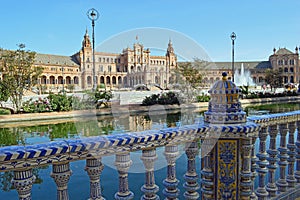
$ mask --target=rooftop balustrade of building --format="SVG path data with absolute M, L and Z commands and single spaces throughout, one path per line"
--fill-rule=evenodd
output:
M 27 146 L 12 146 L 0 148 L 0 171 L 14 171 L 14 177 L 12 182 L 19 195 L 19 199 L 31 199 L 31 191 L 35 178 L 32 171 L 34 168 L 46 165 L 52 165 L 52 171 L 51 175 L 57 186 L 57 200 L 69 200 L 68 189 L 69 178 L 72 174 L 69 163 L 81 160 L 86 160 L 85 170 L 90 178 L 90 200 L 103 199 L 101 192 L 100 179 L 103 168 L 102 158 L 111 155 L 115 155 L 115 165 L 119 174 L 118 191 L 113 198 L 122 200 L 135 198 L 134 191 L 130 190 L 128 182 L 128 171 L 132 163 L 130 156 L 131 152 L 142 151 L 141 159 L 144 165 L 145 180 L 141 190 L 144 194 L 140 199 L 151 200 L 160 198 L 157 194 L 159 189 L 155 182 L 154 171 L 154 164 L 157 159 L 156 149 L 164 146 L 164 155 L 168 165 L 166 177 L 163 183 L 163 194 L 166 199 L 178 199 L 180 192 L 182 192 L 185 199 L 257 199 L 261 200 L 274 199 L 294 199 L 300 196 L 300 111 L 247 117 L 239 101 L 239 88 L 233 83 L 227 80 L 225 73 L 222 80 L 216 82 L 210 89 L 211 99 L 208 110 L 205 114 L 203 119 L 194 124 L 180 127 L 104 136 L 91 137 L 87 138 L 52 142 Z M 187 158 L 187 169 L 185 174 L 181 174 L 185 180 L 183 184 L 185 191 L 178 190 L 178 183 L 175 163 L 179 153 L 178 148 L 180 144 L 185 144 L 185 151 Z M 201 157 L 201 172 L 196 172 L 196 160 Z M 275 178 L 275 173 L 279 173 L 279 179 Z

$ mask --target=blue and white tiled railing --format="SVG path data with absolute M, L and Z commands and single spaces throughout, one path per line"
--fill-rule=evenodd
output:
M 292 198 L 298 196 L 297 189 L 300 184 L 300 111 L 248 117 L 245 124 L 210 124 L 203 121 L 196 124 L 181 127 L 105 136 L 92 137 L 81 139 L 70 140 L 25 146 L 13 146 L 0 148 L 0 172 L 7 171 L 14 171 L 14 177 L 12 182 L 19 195 L 19 199 L 31 199 L 31 189 L 35 179 L 31 169 L 46 165 L 52 165 L 52 171 L 51 175 L 57 186 L 57 199 L 69 199 L 68 192 L 68 182 L 72 172 L 70 168 L 70 162 L 75 162 L 79 160 L 87 160 L 85 169 L 90 179 L 90 200 L 103 199 L 101 192 L 100 177 L 104 166 L 101 159 L 109 155 L 115 155 L 115 165 L 119 174 L 119 189 L 113 198 L 118 199 L 131 199 L 136 198 L 128 185 L 128 171 L 133 162 L 130 157 L 130 152 L 142 151 L 141 159 L 144 165 L 146 177 L 145 182 L 141 189 L 144 194 L 140 199 L 159 199 L 157 193 L 159 189 L 155 183 L 154 170 L 154 163 L 157 159 L 156 148 L 164 146 L 165 150 L 164 155 L 168 165 L 166 178 L 163 182 L 164 187 L 163 192 L 166 199 L 176 199 L 181 191 L 185 199 L 269 199 Z M 185 181 L 184 185 L 185 191 L 178 190 L 177 185 L 175 162 L 178 156 L 178 144 L 186 144 L 185 152 L 187 156 L 187 170 L 184 176 Z M 196 172 L 195 161 L 200 153 L 202 159 L 201 172 Z M 279 172 L 279 179 L 275 179 L 275 172 Z

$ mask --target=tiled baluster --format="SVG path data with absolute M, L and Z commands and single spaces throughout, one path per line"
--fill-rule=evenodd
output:
M 286 137 L 288 129 L 287 127 L 287 123 L 284 123 L 279 125 L 280 131 L 280 146 L 278 149 L 279 153 L 278 158 L 280 159 L 279 163 L 280 171 L 280 176 L 277 182 L 276 183 L 278 187 L 278 191 L 283 192 L 285 192 L 287 189 L 288 184 L 286 180 L 286 167 L 288 163 L 287 160 L 288 157 L 287 152 L 287 146 Z
M 16 188 L 17 192 L 18 192 L 19 200 L 31 200 L 31 192 L 33 184 L 35 180 L 35 177 L 32 172 L 32 169 L 26 169 L 28 170 L 20 171 L 14 171 L 14 177 L 12 181 L 12 185 Z
M 69 200 L 68 190 L 67 185 L 69 180 L 72 173 L 71 169 L 70 171 L 70 167 L 69 163 L 59 163 L 57 164 L 53 164 L 52 169 L 51 177 L 53 178 L 57 186 L 57 199 L 60 200 Z
M 270 141 L 269 148 L 267 151 L 269 155 L 270 156 L 266 159 L 269 161 L 269 165 L 267 166 L 268 170 L 268 177 L 269 175 L 268 182 L 266 188 L 269 193 L 269 197 L 275 197 L 278 189 L 275 182 L 275 172 L 277 168 L 277 164 L 278 160 L 277 156 L 278 152 L 276 146 L 276 139 L 278 132 L 278 130 L 277 125 L 271 125 L 269 128 Z
M 186 174 L 184 176 L 185 181 L 186 181 L 183 186 L 186 190 L 184 194 L 185 199 L 190 200 L 198 199 L 199 197 L 199 193 L 196 191 L 200 188 L 198 182 L 197 184 L 198 176 L 196 172 L 195 159 L 198 154 L 198 146 L 197 142 L 189 142 L 187 143 L 186 144 L 186 154 L 188 159 L 187 170 Z
M 104 167 L 102 163 L 101 162 L 101 158 L 94 158 L 92 159 L 88 159 L 86 160 L 86 164 L 85 171 L 87 172 L 90 179 L 90 196 L 89 200 L 104 200 L 101 193 L 100 174 L 101 174 Z
M 259 145 L 259 151 L 257 155 L 257 156 L 259 159 L 258 163 L 257 161 L 258 166 L 259 166 L 257 170 L 258 174 L 258 182 L 259 180 L 257 191 L 256 189 L 256 194 L 259 200 L 263 200 L 267 199 L 268 193 L 265 187 L 265 176 L 268 171 L 266 167 L 268 165 L 266 149 L 266 145 L 267 133 L 267 129 L 266 127 L 262 127 L 259 133 L 259 140 L 260 144 Z
M 141 191 L 145 193 L 144 194 L 141 198 L 143 200 L 157 200 L 160 198 L 159 197 L 156 193 L 158 192 L 159 188 L 155 183 L 154 170 L 154 163 L 157 159 L 156 150 L 154 149 L 145 149 L 147 150 L 143 150 L 142 153 L 141 160 L 142 160 L 145 167 L 146 173 L 145 180 L 145 184 L 142 186 Z
M 177 145 L 171 145 L 169 146 L 165 146 L 165 150 L 164 154 L 166 158 L 168 164 L 167 169 L 167 177 L 163 182 L 165 188 L 163 191 L 163 193 L 167 200 L 168 199 L 173 200 L 178 199 L 179 191 L 177 187 L 179 182 L 176 178 L 176 169 L 175 165 L 176 159 L 177 159 L 179 154 L 178 147 Z
M 134 195 L 129 189 L 128 182 L 128 171 L 131 165 L 132 165 L 132 161 L 130 158 L 130 153 L 128 152 L 124 152 L 124 153 L 116 155 L 116 159 L 115 164 L 117 168 L 119 175 L 119 190 L 115 195 L 115 199 L 120 200 L 128 200 L 133 199 Z
M 252 143 L 252 139 L 250 138 L 248 139 L 246 139 L 242 140 L 242 161 L 241 178 L 241 182 L 240 193 L 241 199 L 246 199 L 248 200 L 250 195 L 252 194 L 251 185 L 252 187 L 251 176 L 252 178 L 251 165 L 251 155 Z
M 255 193 L 255 189 L 254 184 L 255 184 L 255 180 L 257 173 L 256 171 L 258 167 L 257 163 L 258 159 L 256 156 L 255 151 L 255 145 L 257 137 L 255 136 L 253 136 L 252 138 L 252 142 L 253 146 L 252 144 L 251 155 L 251 170 L 252 174 L 251 178 L 252 182 L 251 191 L 252 189 L 252 195 L 251 193 L 250 199 L 257 199 L 257 197 Z
M 287 177 L 288 187 L 295 187 L 295 185 L 297 181 L 294 175 L 295 159 L 296 152 L 295 151 L 296 147 L 294 139 L 295 132 L 296 126 L 295 122 L 290 122 L 288 123 L 289 133 L 289 137 L 287 146 L 288 150 L 288 157 L 289 155 L 288 162 L 288 173 Z
M 297 134 L 296 149 L 296 167 L 295 178 L 297 179 L 297 183 L 300 183 L 300 121 L 298 121 L 296 122 L 297 126 Z

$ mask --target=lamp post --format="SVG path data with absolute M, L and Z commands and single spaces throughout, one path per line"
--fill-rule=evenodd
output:
M 93 8 L 92 8 L 88 10 L 87 14 L 88 18 L 92 21 L 92 42 L 93 58 L 93 90 L 95 91 L 97 87 L 96 79 L 95 64 L 95 46 L 94 31 L 95 21 L 99 18 L 99 14 L 97 10 Z
M 234 82 L 234 75 L 235 71 L 234 66 L 234 42 L 236 38 L 236 35 L 233 31 L 232 34 L 231 33 L 230 37 L 232 41 L 232 82 Z

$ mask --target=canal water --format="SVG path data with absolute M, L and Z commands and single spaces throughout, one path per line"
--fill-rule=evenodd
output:
M 101 135 L 105 135 L 148 130 L 153 129 L 160 129 L 168 127 L 179 127 L 188 124 L 192 124 L 201 118 L 204 113 L 196 112 L 192 110 L 186 109 L 179 111 L 151 113 L 144 113 L 122 116 L 101 116 L 90 118 L 75 118 L 70 121 L 46 121 L 34 123 L 30 121 L 30 124 L 24 123 L 22 125 L 12 124 L 6 124 L 0 128 L 0 146 L 21 145 L 25 145 L 76 138 L 80 138 Z M 73 173 L 68 184 L 70 199 L 79 200 L 88 199 L 89 195 L 89 178 L 87 174 L 84 170 L 85 165 L 85 161 L 75 161 L 70 164 Z M 37 178 L 33 188 L 33 199 L 39 200 L 40 199 L 49 200 L 56 199 L 56 186 L 53 180 L 50 176 L 52 169 L 51 165 L 33 170 Z M 107 200 L 112 199 L 118 188 L 118 174 L 113 164 L 115 156 L 103 157 L 103 162 L 105 166 L 101 176 L 102 191 L 103 195 Z M 300 109 L 299 104 L 273 104 L 271 105 L 251 106 L 244 109 L 250 115 L 256 115 L 270 113 L 286 112 Z M 11 181 L 13 174 L 10 172 L 0 173 L 0 199 L 10 200 L 17 199 L 17 191 L 11 186 Z M 144 174 L 134 166 L 129 173 L 129 189 L 135 193 L 135 199 L 139 199 L 142 194 L 140 188 L 144 183 Z M 156 183 L 160 188 L 158 194 L 162 200 L 163 181 L 166 177 L 165 159 L 163 155 L 163 148 L 158 148 L 156 153 L 160 154 L 156 163 L 155 178 Z M 178 188 L 182 191 L 179 199 L 183 199 L 182 195 L 184 190 L 182 186 L 184 182 L 183 176 L 186 171 L 186 157 L 184 153 L 184 145 L 179 145 L 180 155 L 176 163 L 176 167 L 177 177 L 180 182 Z M 135 163 L 141 154 L 132 153 L 131 156 Z M 200 159 L 196 159 L 197 171 L 199 175 Z

